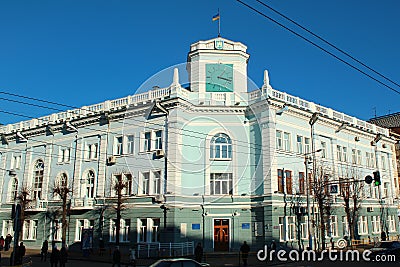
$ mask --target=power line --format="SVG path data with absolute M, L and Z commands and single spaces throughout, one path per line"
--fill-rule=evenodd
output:
M 235 0 L 238 2 L 257 13 L 262 16 L 268 19 L 274 23 L 287 30 L 293 34 L 314 46 L 333 57 L 343 63 L 366 76 L 382 85 L 400 95 L 400 91 L 375 78 L 364 71 L 348 62 L 325 49 L 319 45 L 307 38 L 298 33 L 272 18 L 260 11 L 244 2 L 240 0 Z
M 347 56 L 369 70 L 373 72 L 386 80 L 394 84 L 400 88 L 400 84 L 394 81 L 386 76 L 375 70 L 359 60 L 354 57 L 347 52 L 328 41 L 320 36 L 314 33 L 295 21 L 286 16 L 282 13 L 273 8 L 260 0 L 255 0 L 258 2 L 269 9 L 286 19 L 310 34 L 327 44 L 333 48 Z

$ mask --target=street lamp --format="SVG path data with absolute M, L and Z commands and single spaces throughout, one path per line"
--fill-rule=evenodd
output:
M 318 152 L 322 151 L 322 149 L 317 149 L 319 150 L 309 152 L 304 154 L 305 157 L 305 161 L 304 161 L 306 173 L 305 172 L 306 184 L 306 196 L 307 212 L 308 216 L 307 217 L 307 224 L 309 243 L 309 249 L 312 249 L 312 236 L 311 232 L 310 213 L 311 215 L 310 207 L 309 194 L 311 193 L 308 175 L 308 155 L 317 153 Z
M 307 188 L 308 192 L 307 193 L 307 208 L 308 216 L 307 220 L 308 230 L 309 245 L 310 251 L 312 248 L 312 242 L 313 242 L 311 233 L 310 216 L 311 215 L 310 208 L 309 196 L 310 192 L 308 176 L 307 155 L 308 154 L 312 154 L 313 156 L 312 160 L 313 166 L 313 180 L 315 184 L 315 153 L 318 151 L 315 151 L 314 136 L 314 125 L 318 119 L 319 118 L 319 114 L 318 112 L 314 112 L 311 117 L 309 121 L 309 123 L 311 131 L 311 152 L 305 154 L 305 160 Z M 321 148 L 318 152 L 322 150 Z

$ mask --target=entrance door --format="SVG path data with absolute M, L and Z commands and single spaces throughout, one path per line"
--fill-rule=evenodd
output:
M 214 219 L 214 251 L 229 251 L 229 220 L 227 219 Z

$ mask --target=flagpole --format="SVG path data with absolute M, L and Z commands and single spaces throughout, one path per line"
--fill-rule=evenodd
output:
M 219 17 L 218 22 L 218 37 L 222 36 L 220 34 L 220 26 L 221 16 L 219 8 L 218 9 L 218 13 Z

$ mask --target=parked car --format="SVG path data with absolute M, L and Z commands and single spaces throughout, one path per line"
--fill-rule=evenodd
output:
M 194 260 L 185 258 L 177 258 L 173 259 L 162 259 L 149 266 L 152 267 L 209 267 L 210 265 L 206 263 L 200 263 Z
M 400 242 L 398 241 L 381 241 L 383 242 L 378 242 L 374 247 L 370 249 L 372 253 L 371 254 L 370 256 L 383 255 L 396 255 L 396 260 L 400 260 Z

